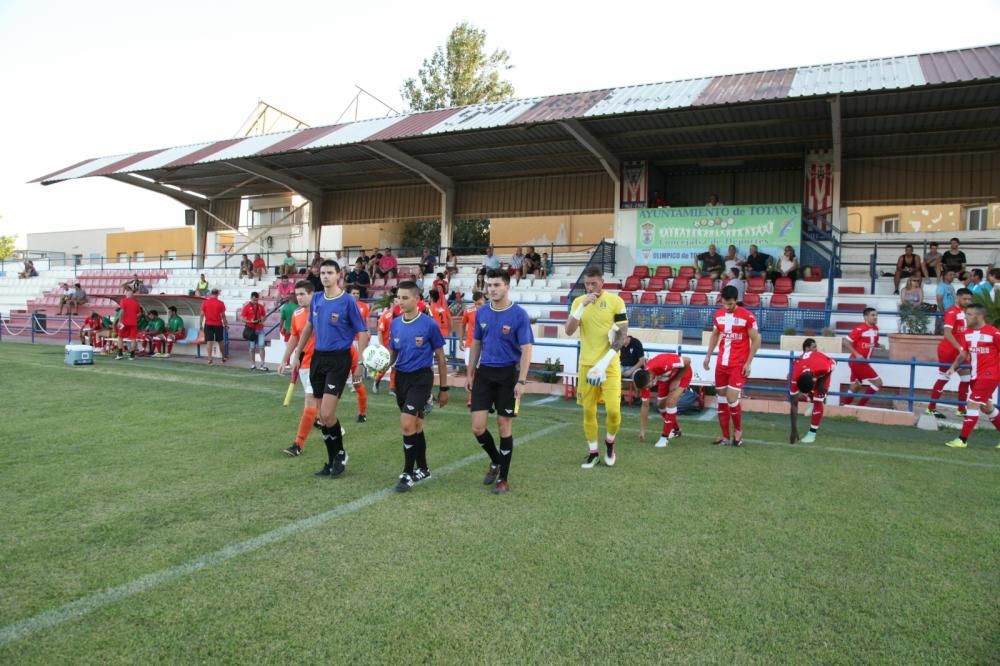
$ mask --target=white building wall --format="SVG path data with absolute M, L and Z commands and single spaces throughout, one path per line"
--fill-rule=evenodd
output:
M 86 259 L 103 256 L 106 250 L 106 237 L 108 233 L 125 231 L 123 227 L 67 231 L 28 233 L 26 240 L 27 250 L 33 252 L 41 252 L 62 253 L 69 257 L 76 255 L 81 255 Z

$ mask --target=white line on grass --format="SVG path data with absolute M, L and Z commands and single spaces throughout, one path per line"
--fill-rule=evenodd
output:
M 394 490 L 390 487 L 369 494 L 325 512 L 303 519 L 172 567 L 145 575 L 122 585 L 95 593 L 19 622 L 0 628 L 0 646 L 4 646 L 43 630 L 83 616 L 169 582 L 217 564 L 221 564 L 240 555 L 255 551 L 326 523 L 342 516 L 357 512 L 394 494 Z M 435 469 L 433 479 L 450 473 L 483 459 L 483 453 L 475 453 L 457 461 Z M 518 438 L 516 443 L 520 446 L 565 427 L 568 423 L 559 423 L 540 429 Z

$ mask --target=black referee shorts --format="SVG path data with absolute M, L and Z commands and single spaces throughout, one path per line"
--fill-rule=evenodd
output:
M 405 372 L 397 371 L 395 382 L 396 399 L 400 412 L 422 418 L 424 414 L 424 408 L 430 400 L 434 382 L 434 377 L 431 367 L 413 372 Z
M 350 349 L 336 351 L 314 352 L 310 367 L 310 381 L 315 398 L 320 399 L 325 393 L 340 398 L 349 378 L 352 361 Z
M 519 376 L 519 365 L 515 364 L 510 366 L 494 367 L 480 365 L 475 374 L 472 390 L 471 411 L 486 411 L 494 407 L 498 416 L 507 417 L 515 416 L 514 410 L 515 404 L 514 390 Z

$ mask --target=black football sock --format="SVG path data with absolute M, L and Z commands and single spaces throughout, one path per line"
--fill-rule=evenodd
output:
M 426 470 L 428 467 L 426 456 L 427 447 L 426 444 L 426 439 L 423 431 L 415 434 L 416 440 L 416 461 L 417 467 Z
M 335 454 L 342 460 L 346 457 L 346 453 L 343 445 L 343 441 L 341 427 L 339 420 L 338 420 L 329 428 L 333 439 Z
M 499 480 L 507 480 L 509 470 L 512 456 L 513 442 L 513 436 L 500 437 L 500 450 L 501 460 L 500 465 Z
M 407 474 L 413 474 L 417 455 L 418 442 L 416 433 L 409 435 L 403 435 L 404 465 L 404 472 Z
M 476 437 L 477 440 L 490 459 L 493 464 L 500 464 L 501 462 L 500 455 L 496 448 L 494 440 L 489 430 L 485 430 L 483 434 Z
M 328 455 L 329 464 L 332 466 L 335 460 L 337 452 L 337 445 L 333 433 L 333 429 L 327 426 L 323 426 L 321 430 Z

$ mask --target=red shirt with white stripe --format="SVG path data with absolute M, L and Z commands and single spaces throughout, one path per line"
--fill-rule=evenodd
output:
M 655 379 L 661 382 L 669 382 L 682 373 L 684 369 L 684 365 L 682 357 L 676 354 L 670 353 L 663 353 L 654 357 L 646 364 L 645 368 L 651 375 Z
M 748 361 L 750 350 L 750 342 L 749 331 L 758 329 L 756 319 L 750 311 L 738 305 L 732 313 L 728 312 L 723 308 L 719 309 L 713 316 L 715 328 L 719 332 L 718 365 L 729 367 L 741 367 Z
M 956 305 L 953 305 L 945 311 L 943 319 L 943 325 L 945 329 L 950 328 L 955 340 L 961 342 L 961 337 L 967 327 L 965 314 L 963 309 Z M 938 348 L 938 353 L 955 353 L 953 345 L 947 339 L 942 339 Z
M 958 339 L 969 358 L 968 361 L 971 366 L 971 380 L 980 379 L 994 381 L 1000 381 L 1000 330 L 991 325 L 985 325 L 977 329 L 967 329 Z
M 854 349 L 861 353 L 860 358 L 871 358 L 873 350 L 878 345 L 879 339 L 879 331 L 877 326 L 872 326 L 866 323 L 862 323 L 851 331 L 848 337 L 852 344 Z M 852 352 L 852 358 L 859 358 L 856 354 Z
M 836 365 L 835 361 L 821 352 L 817 351 L 806 352 L 794 363 L 790 383 L 789 391 L 792 396 L 798 394 L 797 380 L 804 374 L 807 369 L 811 372 L 813 379 L 817 381 L 830 375 Z

